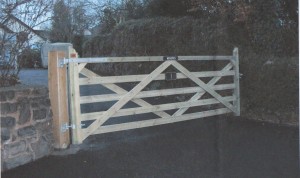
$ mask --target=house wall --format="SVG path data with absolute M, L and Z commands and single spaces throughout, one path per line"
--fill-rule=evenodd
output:
M 4 170 L 11 169 L 38 159 L 48 155 L 52 152 L 53 148 L 52 121 L 52 112 L 51 112 L 49 96 L 47 87 L 31 86 L 25 86 L 21 85 L 14 87 L 0 88 L 0 99 L 1 121 L 1 161 L 2 171 Z

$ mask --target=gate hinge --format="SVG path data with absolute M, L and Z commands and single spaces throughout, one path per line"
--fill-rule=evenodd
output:
M 76 125 L 74 124 L 68 125 L 70 124 L 66 123 L 62 125 L 61 128 L 61 132 L 63 133 L 70 129 L 70 128 L 74 130 L 75 128 L 76 130 Z M 80 128 L 82 128 L 86 125 L 84 124 L 82 124 L 81 123 Z
M 58 63 L 58 67 L 63 68 L 65 64 L 67 64 L 69 61 L 70 60 L 65 58 L 63 59 L 59 59 Z
M 71 127 L 71 129 L 75 129 L 76 128 L 75 124 L 68 125 L 70 124 L 66 123 L 62 125 L 61 128 L 61 132 L 63 133 L 70 129 Z

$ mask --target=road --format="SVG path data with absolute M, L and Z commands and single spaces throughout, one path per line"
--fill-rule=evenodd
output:
M 80 151 L 75 154 L 64 156 L 50 156 L 37 161 L 3 173 L 1 178 L 57 178 L 61 177 L 66 178 L 74 178 L 125 177 L 132 178 L 167 177 L 174 178 L 178 177 L 231 178 L 298 178 L 299 174 L 298 153 L 298 131 L 296 127 L 287 127 L 259 122 L 250 121 L 243 118 L 238 119 L 232 118 L 208 118 L 197 120 L 146 128 L 92 136 L 86 140 L 82 146 Z
M 44 69 L 22 69 L 19 74 L 19 76 L 21 84 L 30 85 L 39 85 L 48 86 L 48 70 Z

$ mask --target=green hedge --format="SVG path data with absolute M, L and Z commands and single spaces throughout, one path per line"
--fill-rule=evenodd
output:
M 245 24 L 226 24 L 216 21 L 212 23 L 210 20 L 196 19 L 189 17 L 181 18 L 160 18 L 133 20 L 119 25 L 109 34 L 95 37 L 89 41 L 84 46 L 84 56 L 142 56 L 165 55 L 231 55 L 232 51 L 235 46 L 239 47 L 240 59 L 240 71 L 243 75 L 241 79 L 241 95 L 242 111 L 267 111 L 271 113 L 282 111 L 288 111 L 297 112 L 298 104 L 298 68 L 297 47 L 297 33 L 294 33 L 292 29 L 284 28 L 277 29 L 270 26 L 264 26 L 257 23 L 249 29 L 245 29 Z M 154 68 L 156 64 L 149 65 L 131 64 L 121 64 L 95 65 L 92 68 L 102 74 L 108 73 L 118 75 L 126 73 L 147 72 Z M 193 63 L 188 65 L 193 68 Z

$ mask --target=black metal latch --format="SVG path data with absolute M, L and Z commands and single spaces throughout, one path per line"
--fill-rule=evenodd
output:
M 175 72 L 169 72 L 165 73 L 165 80 L 167 81 L 176 80 L 177 78 L 177 73 Z

